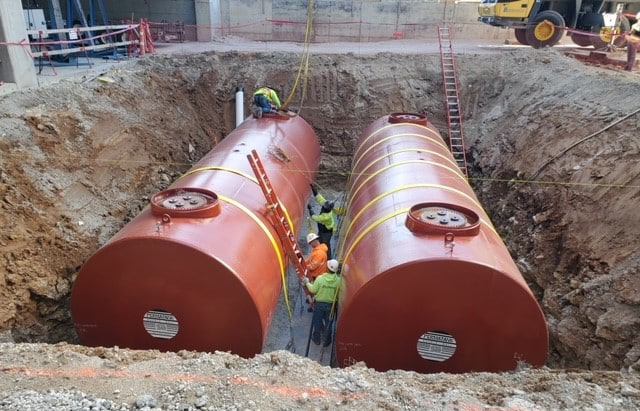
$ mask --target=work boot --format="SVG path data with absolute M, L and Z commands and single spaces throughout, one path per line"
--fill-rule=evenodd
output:
M 313 336 L 312 339 L 313 343 L 317 345 L 320 345 L 321 341 L 320 337 L 318 336 Z
M 326 347 L 330 346 L 332 341 L 330 340 L 328 340 L 324 342 L 323 346 Z

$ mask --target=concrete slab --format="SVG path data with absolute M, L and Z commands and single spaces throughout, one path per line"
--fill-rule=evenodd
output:
M 18 88 L 24 88 L 36 85 L 36 77 L 35 70 L 31 62 L 31 59 L 26 48 L 18 45 L 2 45 L 0 49 L 0 80 L 10 83 L 15 83 Z M 0 2 L 0 42 L 16 44 L 27 41 L 27 34 L 23 15 L 21 0 L 5 0 Z

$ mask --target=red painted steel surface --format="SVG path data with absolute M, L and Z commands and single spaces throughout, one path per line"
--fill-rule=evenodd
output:
M 375 121 L 360 137 L 353 161 L 353 174 L 349 185 L 350 201 L 342 232 L 343 279 L 336 339 L 337 357 L 340 367 L 361 361 L 378 370 L 401 369 L 423 372 L 453 372 L 513 370 L 520 359 L 537 367 L 545 364 L 548 347 L 547 327 L 542 311 L 490 221 L 435 128 L 424 119 L 409 119 L 417 124 L 390 122 L 388 116 Z M 422 203 L 432 203 L 437 213 L 421 206 L 416 215 L 423 219 L 407 218 L 407 209 Z M 458 213 L 469 219 L 465 227 L 455 228 L 446 225 L 459 220 Z M 451 219 L 441 223 L 437 211 L 447 208 Z
M 86 262 L 75 283 L 72 298 L 72 313 L 78 335 L 84 344 L 174 351 L 183 349 L 203 351 L 229 351 L 247 357 L 261 351 L 281 288 L 281 270 L 277 252 L 282 253 L 278 235 L 268 222 L 263 195 L 246 157 L 253 148 L 259 153 L 276 192 L 297 228 L 304 211 L 311 181 L 315 178 L 320 158 L 319 140 L 311 128 L 300 116 L 290 119 L 266 117 L 260 120 L 249 119 L 231 133 L 186 174 L 172 185 L 173 189 L 194 188 L 190 201 L 209 201 L 209 205 L 190 215 L 188 210 L 172 210 L 163 216 L 163 208 L 178 190 L 156 196 L 159 206 L 149 207 L 128 224 Z M 276 248 L 267 233 L 275 240 Z

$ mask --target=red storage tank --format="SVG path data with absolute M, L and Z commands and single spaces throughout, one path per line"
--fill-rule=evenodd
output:
M 154 196 L 149 207 L 128 224 L 86 262 L 76 280 L 72 297 L 72 315 L 80 341 L 91 346 L 118 346 L 138 349 L 228 351 L 247 357 L 261 352 L 280 292 L 285 268 L 285 257 L 276 233 L 267 217 L 264 197 L 246 157 L 254 148 L 259 153 L 274 188 L 296 228 L 305 210 L 310 181 L 314 180 L 319 165 L 320 153 L 319 141 L 312 129 L 302 118 L 266 117 L 259 120 L 249 119 L 230 134 L 169 189 Z
M 500 238 L 436 129 L 421 115 L 397 113 L 379 119 L 362 134 L 354 156 L 347 214 L 342 226 L 342 243 L 340 259 L 343 263 L 343 279 L 336 339 L 337 359 L 341 367 L 361 361 L 378 370 L 401 369 L 425 372 L 512 371 L 520 360 L 539 367 L 545 363 L 548 347 L 548 333 L 543 313 Z

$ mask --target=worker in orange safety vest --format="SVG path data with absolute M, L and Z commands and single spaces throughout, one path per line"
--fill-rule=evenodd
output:
M 327 271 L 328 247 L 319 241 L 319 236 L 314 233 L 309 233 L 307 236 L 307 242 L 312 248 L 312 252 L 308 259 L 304 260 L 308 269 L 308 277 L 312 282 L 320 275 Z

